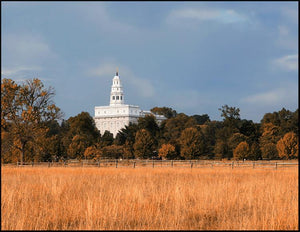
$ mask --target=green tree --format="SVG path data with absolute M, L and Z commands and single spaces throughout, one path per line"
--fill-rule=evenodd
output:
M 180 139 L 181 151 L 181 155 L 186 159 L 196 159 L 200 157 L 205 154 L 205 148 L 206 150 L 205 143 L 203 133 L 195 128 L 185 128 L 181 134 Z
M 115 145 L 123 145 L 124 151 L 124 158 L 134 158 L 134 145 L 135 141 L 136 133 L 138 130 L 138 126 L 139 125 L 130 123 L 128 126 L 126 126 L 120 130 L 116 137 L 116 140 L 117 138 L 119 142 Z
M 219 108 L 219 109 L 221 112 L 221 117 L 225 118 L 224 119 L 224 125 L 232 130 L 236 131 L 238 127 L 238 125 L 240 121 L 240 110 L 239 108 L 231 107 L 227 106 L 229 105 L 225 105 L 221 107 L 223 108 Z
M 232 130 L 228 127 L 225 127 L 224 124 L 223 122 L 223 127 L 217 129 L 216 132 L 216 138 L 215 136 L 216 142 L 214 151 L 218 159 L 225 159 L 223 158 L 231 159 L 233 155 L 232 149 L 230 147 L 229 143 L 229 139 L 233 134 Z
M 111 146 L 112 145 L 114 141 L 113 134 L 106 130 L 101 138 L 101 142 L 100 143 L 102 147 L 109 146 Z
M 103 157 L 107 158 L 111 158 L 116 159 L 123 158 L 123 146 L 119 146 L 114 144 L 112 145 L 103 147 L 102 150 Z
M 88 112 L 81 112 L 81 113 L 75 116 L 76 117 L 71 117 L 68 119 L 69 129 L 69 133 L 74 136 L 75 135 L 83 135 L 87 137 L 91 142 L 92 143 L 98 142 L 100 137 L 100 133 L 95 124 L 94 120 L 90 115 Z
M 208 158 L 213 159 L 215 156 L 215 152 L 214 152 L 217 139 L 216 138 L 216 133 L 223 125 L 223 123 L 218 121 L 209 121 L 211 122 L 207 122 L 203 125 L 201 125 L 201 130 L 203 133 L 206 141 L 207 147 L 207 154 Z
M 198 125 L 195 119 L 186 115 L 182 113 L 181 113 L 176 116 L 176 117 L 168 119 L 162 122 L 161 129 L 162 127 L 162 135 L 166 143 L 169 143 L 176 146 L 178 144 L 180 144 L 179 139 L 181 134 L 184 129 Z
M 227 143 L 225 141 L 218 139 L 216 142 L 215 146 L 214 147 L 215 158 L 218 159 L 222 159 L 226 158 L 228 159 L 232 158 L 228 156 L 229 152 L 229 148 Z
M 193 115 L 192 118 L 194 118 L 196 120 L 197 124 L 202 125 L 207 122 L 210 122 L 210 119 L 208 115 L 206 114 L 202 114 L 204 115 Z
M 63 121 L 61 127 L 61 142 L 62 146 L 61 150 L 65 157 L 82 159 L 84 156 L 84 152 L 86 148 L 95 144 L 100 141 L 100 131 L 96 128 L 95 123 L 93 119 L 88 112 L 82 112 L 74 117 L 70 117 L 67 121 Z
M 262 125 L 262 128 L 263 132 L 259 140 L 260 145 L 262 154 L 262 158 L 267 159 L 278 159 L 278 153 L 276 147 L 276 145 L 279 139 L 280 139 L 279 132 L 279 127 L 271 123 L 266 123 Z
M 257 160 L 262 159 L 261 149 L 260 148 L 258 143 L 257 142 L 253 142 L 250 147 L 250 156 L 248 158 L 252 160 Z
M 146 130 L 144 129 L 140 129 L 142 130 L 138 130 L 136 134 L 134 146 L 134 153 L 136 158 L 147 159 L 145 158 L 150 158 L 153 156 L 153 152 L 155 148 L 155 142 L 153 138 L 150 133 Z
M 144 117 L 140 117 L 138 120 L 138 128 L 141 129 L 146 129 L 152 136 L 154 139 L 159 133 L 159 126 L 157 125 L 155 117 L 152 115 L 147 115 Z

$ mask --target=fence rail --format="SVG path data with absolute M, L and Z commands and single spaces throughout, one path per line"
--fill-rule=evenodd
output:
M 298 161 L 290 162 L 292 161 L 226 161 L 219 161 L 197 160 L 110 160 L 101 160 L 97 161 L 91 160 L 86 160 L 80 161 L 74 160 L 70 160 L 63 162 L 24 162 L 21 166 L 20 162 L 7 164 L 2 164 L 2 166 L 19 167 L 71 167 L 96 167 L 101 168 L 105 167 L 122 168 L 126 167 L 129 168 L 136 168 L 149 167 L 156 168 L 160 167 L 185 168 L 210 168 L 227 167 L 232 169 L 237 168 L 250 168 L 254 169 L 265 168 L 276 169 L 283 168 L 298 167 Z

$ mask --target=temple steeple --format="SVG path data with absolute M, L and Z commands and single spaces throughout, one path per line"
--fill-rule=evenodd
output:
M 124 104 L 124 100 L 123 89 L 120 78 L 119 79 L 118 69 L 117 67 L 116 74 L 112 81 L 111 91 L 110 98 L 110 105 L 122 105 Z

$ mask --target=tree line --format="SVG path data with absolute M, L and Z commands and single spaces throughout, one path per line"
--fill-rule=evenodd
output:
M 109 131 L 100 132 L 96 127 L 93 119 L 88 112 L 83 112 L 66 120 L 62 119 L 63 114 L 59 108 L 53 103 L 52 99 L 55 93 L 53 88 L 45 88 L 42 82 L 38 79 L 28 80 L 22 84 L 18 84 L 10 79 L 2 79 L 1 84 L 1 163 L 37 161 L 57 161 L 71 159 L 92 159 L 97 160 L 102 158 L 125 159 L 220 159 L 250 160 L 271 159 L 293 159 L 298 158 L 299 133 L 298 128 L 298 109 L 293 112 L 283 108 L 279 112 L 266 113 L 259 123 L 240 118 L 240 108 L 224 105 L 219 109 L 222 121 L 211 120 L 207 114 L 189 116 L 168 107 L 155 107 L 150 110 L 155 114 L 161 114 L 168 118 L 158 125 L 153 114 L 138 119 L 138 124 L 130 124 L 119 131 L 115 138 Z

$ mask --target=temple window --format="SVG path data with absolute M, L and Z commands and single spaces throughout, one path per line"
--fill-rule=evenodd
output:
M 116 100 L 119 100 L 119 96 L 116 96 Z

